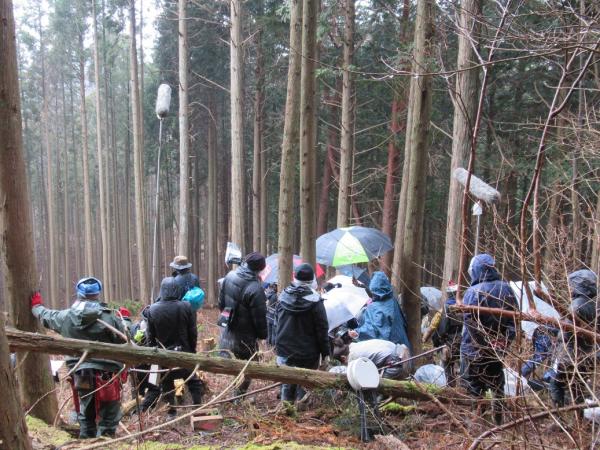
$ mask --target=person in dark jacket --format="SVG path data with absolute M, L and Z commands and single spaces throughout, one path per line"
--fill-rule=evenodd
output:
M 295 270 L 293 283 L 285 289 L 280 296 L 277 314 L 277 321 L 276 352 L 278 365 L 284 365 L 312 369 L 317 369 L 321 358 L 328 358 L 330 350 L 328 332 L 328 322 L 323 300 L 313 287 L 313 284 L 316 288 L 314 269 L 308 264 L 300 264 Z M 292 384 L 283 384 L 281 390 L 281 400 L 291 402 L 302 399 L 306 393 L 301 386 Z
M 110 360 L 91 358 L 83 360 L 73 375 L 72 384 L 74 392 L 74 400 L 80 427 L 79 438 L 94 438 L 98 436 L 114 436 L 121 417 L 120 402 L 122 386 L 120 374 L 123 370 L 123 364 Z M 85 277 L 76 284 L 77 300 L 68 310 L 54 310 L 44 307 L 42 298 L 39 292 L 34 294 L 31 299 L 32 314 L 40 321 L 43 326 L 57 332 L 64 337 L 110 343 L 123 343 L 123 338 L 99 321 L 104 322 L 122 333 L 126 331 L 122 322 L 108 305 L 99 299 L 102 288 L 101 281 L 92 277 Z M 66 362 L 67 368 L 72 369 L 80 359 L 76 357 L 67 357 Z
M 460 351 L 461 357 L 461 373 L 463 382 L 467 390 L 472 396 L 483 398 L 487 389 L 491 390 L 495 398 L 492 404 L 494 420 L 499 425 L 502 421 L 502 403 L 498 399 L 504 397 L 504 377 L 502 360 L 510 343 L 515 337 L 515 324 L 513 318 L 497 316 L 483 313 L 472 312 L 463 314 L 464 324 L 462 334 Z M 508 283 L 501 280 L 495 265 L 495 260 L 489 254 L 479 254 L 472 258 L 469 268 L 469 273 L 471 277 L 471 285 L 464 295 L 463 301 L 464 305 L 506 309 L 510 311 L 518 311 L 518 305 L 515 297 Z
M 563 332 L 559 336 L 557 342 L 556 358 L 554 364 L 555 371 L 551 379 L 549 389 L 553 403 L 558 407 L 563 407 L 568 393 L 572 399 L 573 403 L 583 403 L 585 395 L 593 395 L 584 380 L 593 375 L 597 356 L 595 343 L 590 339 L 581 335 L 575 336 L 573 332 Z M 568 283 L 571 296 L 571 301 L 569 319 L 575 318 L 575 322 L 586 326 L 600 332 L 600 308 L 597 297 L 598 281 L 596 274 L 589 269 L 582 269 L 569 274 Z
M 387 276 L 384 272 L 379 271 L 372 274 L 368 292 L 372 294 L 373 302 L 368 305 L 363 313 L 360 327 L 355 330 L 358 334 L 358 340 L 361 341 L 372 339 L 380 339 L 392 342 L 395 344 L 404 344 L 411 348 L 408 338 L 406 320 L 395 296 L 389 280 Z
M 219 295 L 219 308 L 221 312 L 221 318 L 219 322 L 223 327 L 219 345 L 222 350 L 229 350 L 236 358 L 248 360 L 258 351 L 258 340 L 267 338 L 268 334 L 266 318 L 266 297 L 258 275 L 266 266 L 265 257 L 259 253 L 255 252 L 247 255 L 241 265 L 236 269 L 229 272 L 224 279 Z M 246 378 L 235 391 L 238 395 L 246 392 L 251 382 L 250 378 Z M 231 354 L 223 352 L 223 356 Z
M 192 264 L 188 260 L 187 256 L 176 256 L 169 266 L 174 270 L 172 275 L 175 279 L 176 283 L 181 287 L 181 299 L 192 287 L 200 287 L 199 277 L 193 273 L 191 271 Z
M 146 312 L 147 322 L 146 338 L 148 346 L 191 353 L 196 353 L 197 337 L 196 316 L 189 303 L 181 301 L 181 287 L 172 276 L 162 279 L 160 290 L 160 297 Z M 192 397 L 194 404 L 201 404 L 205 385 L 190 369 L 176 369 L 168 372 L 161 380 L 161 388 L 166 400 L 171 406 L 169 410 L 169 415 L 174 416 L 176 411 L 173 407 L 175 402 L 174 393 L 174 380 L 179 379 L 184 379 Z M 158 390 L 148 390 L 142 404 L 142 410 L 146 410 L 156 402 Z
M 267 311 L 266 315 L 268 331 L 267 343 L 271 346 L 275 346 L 276 326 L 277 320 L 276 316 L 278 303 L 278 288 L 276 283 L 267 284 L 265 288 L 266 303 Z
M 461 334 L 463 325 L 462 314 L 454 312 L 450 308 L 456 304 L 457 284 L 451 280 L 448 284 L 446 291 L 447 295 L 440 323 L 432 337 L 432 341 L 436 347 L 446 345 L 442 353 L 442 365 L 445 371 L 447 381 L 450 386 L 455 386 L 457 375 L 455 368 L 460 359 L 460 350 Z

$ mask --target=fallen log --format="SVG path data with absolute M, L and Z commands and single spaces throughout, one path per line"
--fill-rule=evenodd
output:
M 154 364 L 164 367 L 179 367 L 193 369 L 197 366 L 201 371 L 230 375 L 237 375 L 247 365 L 244 373 L 247 377 L 285 383 L 298 384 L 311 388 L 352 390 L 345 376 L 322 371 L 288 367 L 280 367 L 270 364 L 231 359 L 145 347 L 134 346 L 130 344 L 111 344 L 92 341 L 71 339 L 21 331 L 7 327 L 6 332 L 11 351 L 25 351 L 50 354 L 59 354 L 79 356 L 86 352 L 89 358 L 106 358 L 122 362 L 129 365 Z M 411 381 L 397 381 L 382 379 L 379 390 L 384 394 L 415 400 L 430 400 L 430 396 L 422 392 Z M 432 387 L 432 392 L 437 393 L 436 388 Z
M 572 332 L 591 339 L 595 342 L 600 341 L 600 334 L 589 328 L 575 325 L 569 322 L 540 314 L 537 310 L 534 314 L 520 311 L 513 311 L 500 308 L 495 308 L 472 305 L 457 304 L 450 307 L 452 311 L 465 312 L 481 314 L 485 314 L 508 317 L 518 320 L 534 322 L 540 324 L 551 325 L 561 330 Z

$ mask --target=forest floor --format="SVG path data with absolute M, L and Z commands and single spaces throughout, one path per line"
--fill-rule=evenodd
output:
M 189 419 L 183 419 L 176 423 L 145 434 L 143 440 L 107 444 L 107 448 L 160 450 L 182 448 L 239 448 L 251 450 L 258 449 L 306 449 L 329 448 L 360 449 L 466 449 L 477 436 L 493 427 L 489 413 L 481 412 L 478 408 L 449 404 L 444 407 L 433 401 L 419 403 L 398 399 L 389 412 L 382 413 L 380 423 L 387 438 L 380 438 L 370 443 L 362 443 L 359 438 L 359 417 L 356 395 L 348 392 L 313 392 L 305 405 L 291 411 L 279 409 L 278 389 L 274 388 L 234 403 L 221 404 L 216 407 L 223 418 L 223 425 L 215 432 L 192 431 Z M 495 435 L 496 448 L 572 448 L 577 447 L 553 420 L 547 418 L 532 425 L 527 423 Z M 73 449 L 85 447 L 91 441 L 78 441 L 71 411 L 70 387 L 62 382 L 59 391 L 59 404 L 65 403 L 60 415 L 68 434 L 44 426 L 28 417 L 35 449 Z M 141 418 L 136 414 L 124 415 L 116 437 L 120 437 L 140 431 L 140 424 L 144 430 L 167 422 L 166 405 L 162 405 Z M 215 324 L 218 312 L 208 309 L 199 314 L 199 340 L 213 338 L 218 342 L 219 329 Z M 204 372 L 202 376 L 208 386 L 207 400 L 220 393 L 230 385 L 233 377 Z M 562 419 L 575 440 L 589 448 L 592 441 L 590 426 L 576 426 L 574 415 Z M 511 402 L 510 408 L 513 412 L 507 421 L 543 410 L 533 402 L 521 400 Z M 270 386 L 271 381 L 253 380 L 250 390 Z M 131 399 L 130 389 L 124 388 L 124 404 Z M 262 361 L 274 359 L 273 353 L 268 351 L 262 357 Z M 189 407 L 182 406 L 178 416 L 190 411 Z M 222 398 L 234 396 L 230 390 Z M 486 441 L 484 448 L 488 448 L 491 441 Z M 370 423 L 377 425 L 372 415 Z

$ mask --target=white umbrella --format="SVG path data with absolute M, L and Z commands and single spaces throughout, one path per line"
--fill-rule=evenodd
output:
M 342 287 L 332 289 L 323 295 L 325 308 L 328 316 L 329 330 L 330 331 L 350 320 L 357 317 L 363 307 L 368 302 L 369 298 L 364 289 L 354 286 L 351 282 L 350 277 L 341 276 L 337 276 L 328 281 L 334 284 L 341 283 Z M 341 277 L 350 279 L 350 284 L 346 284 L 346 280 Z
M 525 313 L 529 313 L 529 303 L 527 300 L 527 295 L 524 290 L 522 282 L 511 282 L 509 283 L 519 305 L 521 311 Z M 540 314 L 558 319 L 561 317 L 557 310 L 548 303 L 534 295 L 534 302 L 537 310 Z M 531 339 L 534 331 L 539 326 L 537 323 L 528 321 L 522 321 L 521 326 L 527 337 Z M 535 281 L 530 281 L 529 284 L 533 293 L 535 286 Z M 542 289 L 547 292 L 545 287 L 542 283 Z

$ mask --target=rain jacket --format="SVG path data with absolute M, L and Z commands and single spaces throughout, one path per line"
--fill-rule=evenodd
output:
M 358 340 L 361 341 L 372 339 L 380 339 L 393 342 L 395 344 L 404 344 L 411 348 L 408 337 L 406 327 L 406 320 L 401 310 L 388 278 L 383 272 L 378 271 L 373 274 L 369 287 L 373 297 L 373 302 L 367 306 L 362 317 L 362 325 L 356 330 L 359 334 Z
M 501 354 L 508 345 L 515 337 L 515 324 L 513 318 L 495 316 L 487 314 L 464 313 L 464 324 L 461 341 L 461 354 L 471 358 L 476 358 L 484 355 L 493 356 L 497 353 Z M 464 305 L 498 308 L 514 311 L 518 310 L 518 304 L 508 283 L 501 280 L 499 274 L 494 266 L 496 261 L 488 254 L 479 254 L 474 257 L 469 272 L 471 276 L 471 286 L 465 293 L 463 300 Z
M 181 301 L 181 289 L 173 277 L 171 284 L 167 285 L 163 282 L 161 286 L 161 294 L 159 299 L 146 311 L 147 325 L 146 337 L 148 346 L 173 350 L 177 349 L 186 352 L 195 353 L 197 344 L 197 338 L 196 315 L 193 311 L 190 303 Z
M 277 311 L 276 350 L 278 356 L 287 358 L 289 362 L 318 360 L 319 356 L 325 357 L 329 355 L 330 348 L 329 343 L 327 314 L 321 297 L 307 285 L 298 285 L 292 284 L 286 288 L 280 296 Z
M 32 313 L 40 321 L 43 326 L 52 330 L 64 337 L 69 338 L 119 344 L 123 343 L 123 339 L 97 320 L 102 320 L 121 332 L 125 332 L 125 328 L 122 322 L 108 305 L 97 301 L 79 299 L 69 309 L 61 310 L 49 309 L 40 304 L 32 309 Z M 111 372 L 117 372 L 122 369 L 123 365 L 116 361 L 101 359 L 85 359 L 77 370 L 92 369 Z M 66 361 L 67 367 L 72 368 L 78 362 L 79 358 L 67 357 Z
M 267 339 L 266 306 L 266 298 L 257 273 L 248 268 L 243 262 L 240 267 L 228 273 L 223 281 L 219 296 L 219 307 L 222 312 L 226 308 L 232 308 L 232 315 L 228 326 L 221 335 L 221 348 L 232 350 L 238 358 L 249 358 L 257 347 L 257 339 Z
M 176 271 L 174 277 L 175 281 L 181 289 L 181 299 L 191 288 L 196 287 L 200 287 L 199 278 L 188 269 L 185 269 L 180 271 Z

